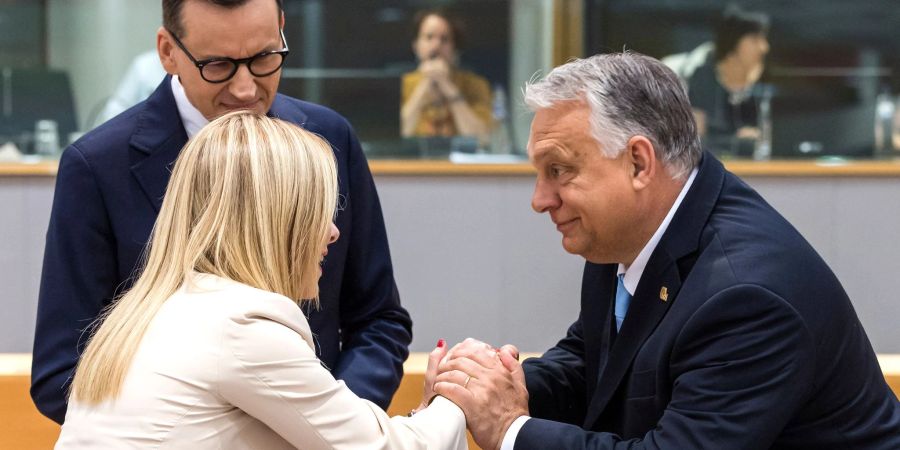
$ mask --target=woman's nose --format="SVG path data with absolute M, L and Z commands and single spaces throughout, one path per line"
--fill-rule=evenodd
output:
M 339 230 L 334 223 L 331 223 L 330 228 L 329 238 L 329 242 L 327 243 L 331 244 L 334 243 L 338 239 L 340 235 L 340 231 Z

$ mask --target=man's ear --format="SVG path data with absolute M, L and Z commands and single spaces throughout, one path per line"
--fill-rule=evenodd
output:
M 280 14 L 280 21 L 279 28 L 283 30 L 285 23 L 285 16 L 283 11 L 281 11 Z
M 177 74 L 177 66 L 175 62 L 175 54 L 176 48 L 170 34 L 164 27 L 160 27 L 157 32 L 157 49 L 159 58 L 162 65 L 166 72 L 172 75 Z
M 660 162 L 656 159 L 655 149 L 651 141 L 646 136 L 637 135 L 628 140 L 625 151 L 630 161 L 632 172 L 632 182 L 635 190 L 641 190 L 649 186 L 660 170 Z

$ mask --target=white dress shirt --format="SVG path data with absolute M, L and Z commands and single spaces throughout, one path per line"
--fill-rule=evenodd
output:
M 335 380 L 315 355 L 314 338 L 299 305 L 285 297 L 212 275 L 196 274 L 166 301 L 153 319 L 136 352 L 118 397 L 95 405 L 85 405 L 72 397 L 56 449 L 140 448 L 215 449 L 466 449 L 465 418 L 458 406 L 441 397 L 413 417 L 389 417 L 378 406 L 353 394 L 342 381 Z
M 170 82 L 178 111 L 189 139 L 194 137 L 199 131 L 203 127 L 209 123 L 203 114 L 191 103 L 187 97 L 184 89 L 177 75 L 173 75 Z
M 629 294 L 633 296 L 648 261 L 670 223 L 674 215 L 693 182 L 699 169 L 694 168 L 678 196 L 665 217 L 655 232 L 629 267 L 619 263 L 617 274 L 624 274 L 623 283 Z M 520 416 L 511 424 L 503 438 L 500 450 L 513 450 L 516 438 L 523 425 L 531 417 L 527 416 Z

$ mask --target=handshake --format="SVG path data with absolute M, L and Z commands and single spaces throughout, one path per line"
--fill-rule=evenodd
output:
M 507 430 L 517 418 L 529 415 L 528 404 L 528 395 L 518 349 L 512 345 L 505 345 L 498 349 L 475 339 L 469 338 L 449 349 L 444 339 L 439 340 L 437 346 L 429 355 L 422 402 L 410 415 L 428 406 L 436 395 L 443 396 L 459 406 L 465 414 L 467 427 L 478 445 L 485 450 L 499 449 Z

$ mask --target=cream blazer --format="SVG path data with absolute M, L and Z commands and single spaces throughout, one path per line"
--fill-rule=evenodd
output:
M 314 337 L 300 308 L 288 298 L 211 275 L 197 274 L 166 302 L 153 320 L 138 349 L 118 397 L 91 407 L 71 400 L 56 449 L 114 449 L 137 448 L 182 449 L 466 449 L 465 418 L 461 410 L 447 399 L 438 397 L 428 408 L 412 417 L 390 417 L 376 405 L 358 397 L 323 367 L 315 355 Z

